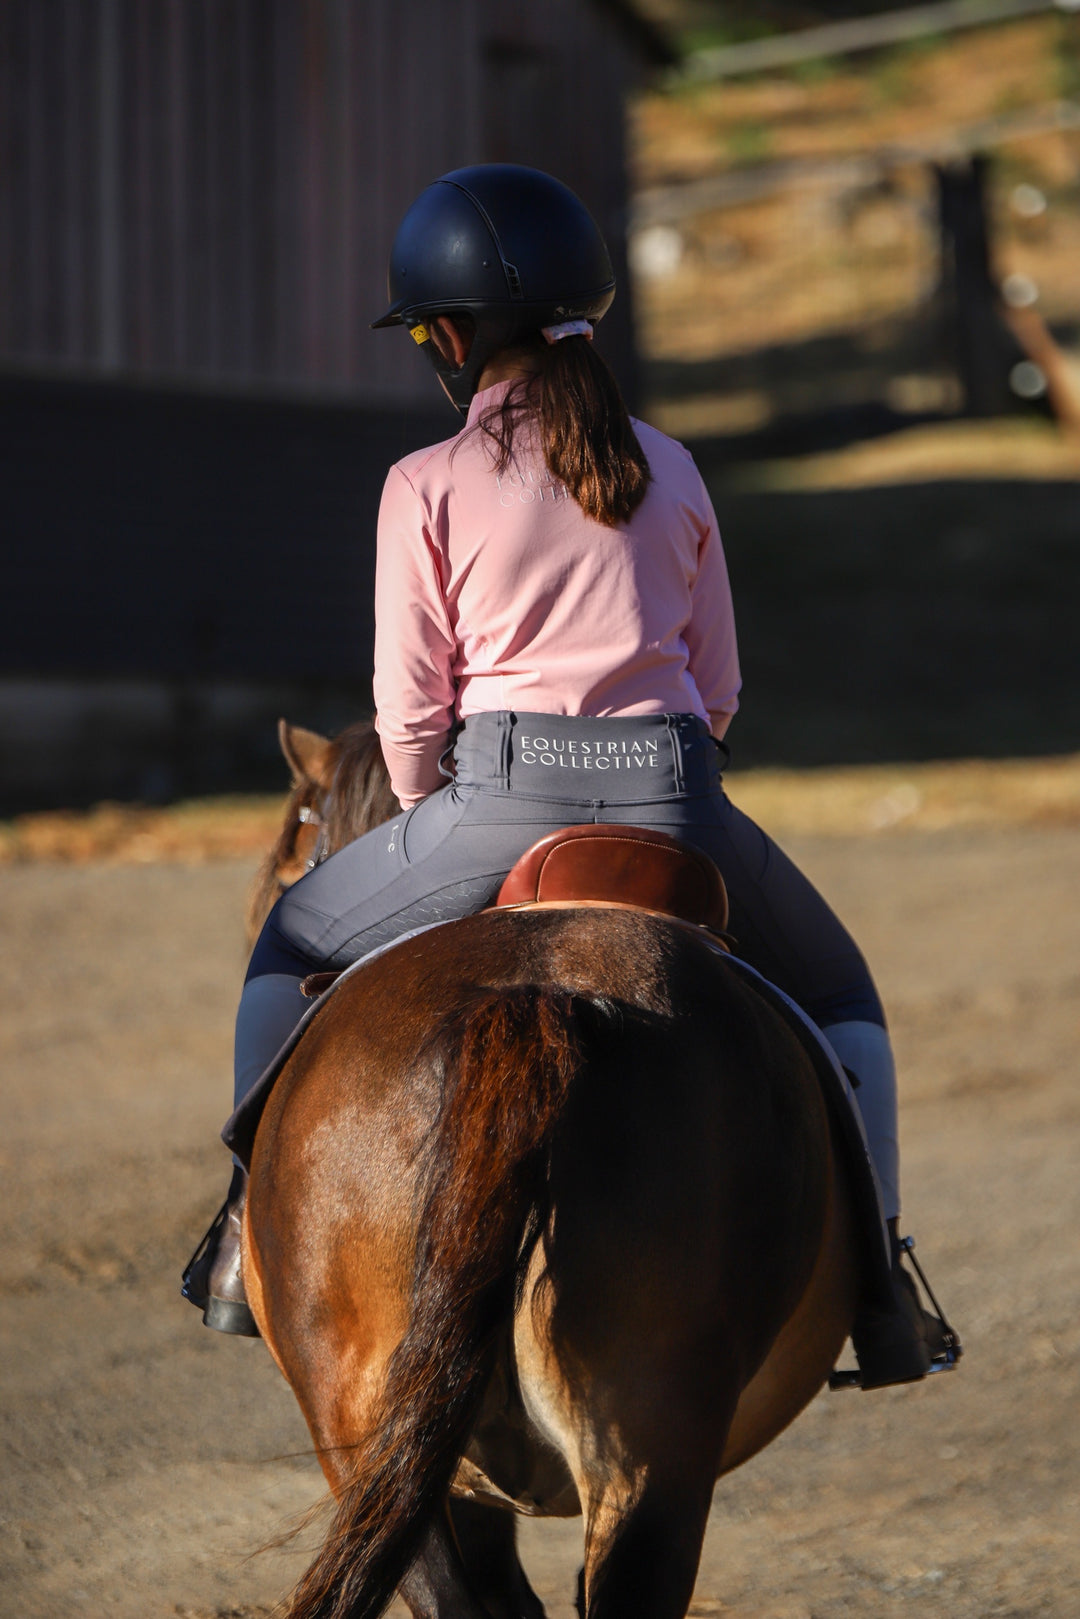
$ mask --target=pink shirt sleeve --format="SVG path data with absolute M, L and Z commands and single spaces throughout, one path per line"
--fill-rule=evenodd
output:
M 700 545 L 698 574 L 692 591 L 692 614 L 684 634 L 689 656 L 689 671 L 708 712 L 710 729 L 715 738 L 723 737 L 737 708 L 741 684 L 733 606 L 728 573 L 716 517 L 710 498 L 702 481 L 701 486 L 702 508 L 707 520 L 706 529 Z
M 439 557 L 433 534 L 432 517 L 404 472 L 397 465 L 390 470 L 384 487 L 378 522 L 375 592 L 375 668 L 373 688 L 377 713 L 376 724 L 393 788 L 405 809 L 445 784 L 437 763 L 446 746 L 454 716 L 455 684 L 453 673 L 456 645 L 440 576 Z

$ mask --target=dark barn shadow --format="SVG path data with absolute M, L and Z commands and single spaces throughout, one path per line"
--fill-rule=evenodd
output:
M 223 397 L 99 384 L 6 378 L 0 386 L 0 477 L 4 486 L 5 588 L 0 594 L 1 810 L 283 787 L 274 723 L 278 714 L 329 730 L 370 709 L 375 522 L 385 469 L 409 449 L 453 434 L 455 415 Z M 735 591 L 746 692 L 732 736 L 736 765 L 807 765 L 1065 752 L 1080 748 L 1080 662 L 1074 651 L 1080 606 L 1080 484 L 1059 482 L 946 482 L 827 492 L 734 493 L 725 481 L 738 448 L 730 439 L 692 444 L 716 500 Z
M 713 489 L 734 587 L 745 687 L 732 739 L 738 765 L 815 765 L 978 756 L 1001 757 L 1071 752 L 1080 747 L 1080 660 L 1076 653 L 1080 600 L 1080 482 L 958 480 L 845 490 L 737 494 Z
M 4 490 L 4 589 L 0 594 L 0 809 L 15 810 L 112 798 L 159 798 L 284 785 L 274 726 L 279 711 L 310 725 L 337 727 L 370 708 L 376 516 L 386 471 L 403 453 L 454 433 L 457 419 L 449 406 L 431 413 L 40 379 L 0 380 L 0 483 Z

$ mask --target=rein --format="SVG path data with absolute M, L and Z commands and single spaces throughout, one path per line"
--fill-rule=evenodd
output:
M 331 847 L 330 827 L 332 815 L 333 796 L 337 787 L 343 761 L 339 758 L 329 787 L 322 789 L 315 787 L 313 792 L 314 804 L 300 803 L 296 813 L 300 827 L 307 827 L 316 830 L 316 838 L 305 864 L 305 872 L 311 872 L 337 850 Z
M 318 808 L 303 804 L 298 807 L 297 818 L 301 825 L 317 829 L 317 836 L 310 855 L 305 862 L 305 869 L 309 871 L 314 869 L 326 859 L 330 853 L 327 809 L 329 794 L 321 796 Z
M 301 802 L 296 808 L 295 815 L 297 824 L 292 843 L 293 852 L 297 858 L 304 858 L 304 874 L 308 873 L 324 862 L 335 851 L 331 847 L 330 834 L 331 796 L 336 780 L 336 771 L 334 782 L 329 790 L 321 790 L 313 786 L 312 792 L 315 802 L 310 804 Z M 278 872 L 272 878 L 279 898 L 291 888 L 297 878 L 285 879 Z M 316 833 L 308 855 L 303 856 L 300 840 L 305 831 Z

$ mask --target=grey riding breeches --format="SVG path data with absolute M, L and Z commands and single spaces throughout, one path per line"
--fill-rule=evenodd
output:
M 417 926 L 470 914 L 492 901 L 511 866 L 533 842 L 561 826 L 589 822 L 631 824 L 673 834 L 701 848 L 717 863 L 727 885 L 737 952 L 797 1001 L 819 1025 L 858 1020 L 884 1025 L 882 1007 L 868 969 L 852 938 L 810 882 L 768 837 L 724 795 L 721 778 L 721 752 L 703 721 L 693 715 L 587 718 L 503 712 L 469 716 L 454 743 L 455 778 L 409 811 L 347 845 L 295 884 L 274 907 L 253 954 L 247 979 L 339 968 Z

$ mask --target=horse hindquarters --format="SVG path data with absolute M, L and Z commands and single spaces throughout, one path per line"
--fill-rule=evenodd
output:
M 574 996 L 528 986 L 473 992 L 459 1015 L 444 1022 L 421 1056 L 443 1092 L 421 1152 L 413 1155 L 407 1201 L 419 1208 L 408 1326 L 385 1367 L 384 1387 L 377 1389 L 378 1356 L 356 1380 L 348 1337 L 332 1319 L 336 1308 L 351 1322 L 346 1292 L 360 1293 L 368 1280 L 358 1272 L 344 1291 L 339 1277 L 317 1285 L 305 1308 L 304 1369 L 294 1374 L 282 1339 L 295 1335 L 298 1316 L 283 1329 L 269 1298 L 264 1311 L 272 1323 L 268 1334 L 300 1401 L 340 1504 L 326 1542 L 293 1595 L 289 1619 L 375 1619 L 420 1556 L 408 1588 L 419 1611 L 455 1612 L 468 1619 L 481 1615 L 442 1519 L 446 1494 L 492 1370 L 499 1332 L 512 1321 L 518 1274 L 539 1228 L 534 1215 L 543 1206 L 547 1145 L 580 1064 L 573 1033 Z M 343 1389 L 320 1381 L 312 1367 L 337 1356 Z
M 782 1376 L 764 1375 L 789 1322 L 803 1311 L 834 1202 L 828 1128 L 815 1077 L 799 1046 L 758 997 L 695 951 L 672 980 L 670 1004 L 662 1018 L 625 1007 L 604 1040 L 588 1047 L 587 1081 L 572 1092 L 553 1155 L 549 1186 L 555 1220 L 542 1255 L 536 1254 L 514 1341 L 523 1396 L 535 1425 L 567 1457 L 586 1516 L 586 1613 L 589 1619 L 638 1614 L 653 1619 L 679 1619 L 690 1600 L 714 1483 L 736 1431 L 748 1454 L 773 1437 L 818 1389 L 832 1362 L 804 1373 L 798 1345 L 787 1339 Z M 757 1385 L 751 1421 L 733 1422 L 748 1388 Z
M 440 1522 L 450 1479 L 466 1443 L 477 1462 L 475 1421 L 501 1330 L 513 1320 L 518 1380 L 532 1422 L 569 1466 L 586 1516 L 588 1615 L 677 1619 L 690 1597 L 711 1493 L 735 1407 L 761 1379 L 813 1272 L 828 1207 L 829 1139 L 815 1080 L 794 1040 L 764 1005 L 685 930 L 632 912 L 487 913 L 424 936 L 373 964 L 327 1008 L 274 1094 L 256 1143 L 251 1202 L 253 1307 L 306 1416 L 340 1506 L 325 1547 L 297 1591 L 294 1619 L 372 1619 L 421 1554 L 409 1591 L 419 1611 L 473 1616 L 475 1603 Z M 766 1389 L 753 1450 L 796 1413 Z M 523 1260 L 531 1266 L 515 1316 L 515 1288 Z

